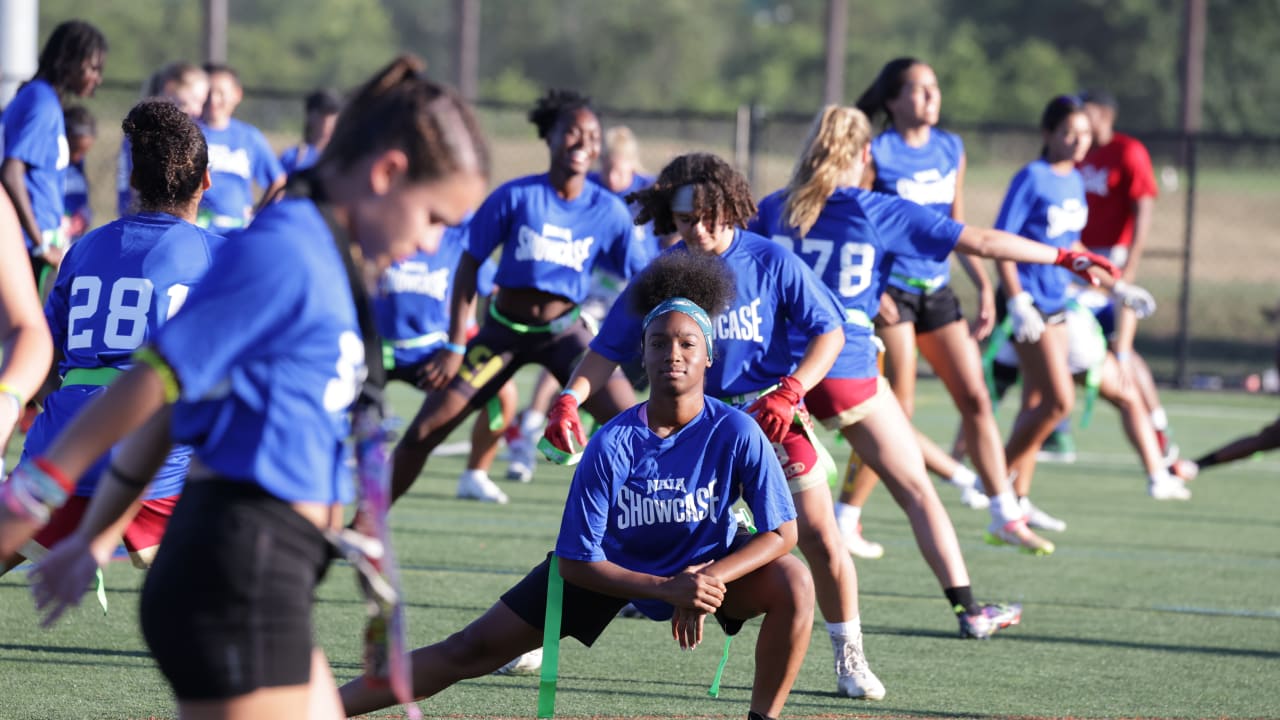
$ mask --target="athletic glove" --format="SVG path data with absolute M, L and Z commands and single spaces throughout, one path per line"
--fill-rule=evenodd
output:
M 547 424 L 543 437 L 554 447 L 566 453 L 575 453 L 571 443 L 575 441 L 581 446 L 587 445 L 587 437 L 582 426 L 578 410 L 578 400 L 575 394 L 565 390 L 556 398 L 547 415 Z
M 1145 319 L 1154 313 L 1156 309 L 1156 303 L 1150 292 L 1141 287 L 1128 284 L 1118 280 L 1111 289 L 1112 295 L 1125 306 L 1133 310 L 1138 319 Z
M 66 500 L 72 484 L 58 468 L 41 456 L 22 461 L 0 488 L 0 502 L 16 515 L 42 524 L 47 523 L 52 510 L 61 506 Z
M 1060 249 L 1054 264 L 1068 269 L 1094 286 L 1099 286 L 1099 280 L 1090 273 L 1089 269 L 1096 266 L 1101 268 L 1109 273 L 1114 277 L 1120 277 L 1120 270 L 1106 258 L 1091 252 Z
M 1037 342 L 1041 336 L 1045 328 L 1044 320 L 1035 306 L 1032 296 L 1027 291 L 1022 291 L 1008 300 L 1006 306 L 1009 315 L 1012 320 L 1014 337 L 1017 342 L 1030 343 Z
M 784 438 L 795 417 L 796 412 L 804 394 L 804 389 L 800 382 L 791 376 L 782 377 L 777 388 L 755 400 L 747 409 L 747 413 L 753 415 L 771 442 L 778 443 Z

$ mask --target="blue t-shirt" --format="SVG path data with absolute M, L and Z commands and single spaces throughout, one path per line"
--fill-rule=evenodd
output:
M 190 296 L 181 313 L 160 329 L 154 342 L 180 381 L 181 397 L 173 412 L 172 432 L 175 441 L 191 444 L 202 463 L 228 479 L 253 483 L 286 502 L 348 502 L 352 496 L 348 459 L 349 411 L 364 370 L 364 354 L 346 270 L 324 218 L 309 199 L 288 198 L 267 207 L 247 229 L 229 235 L 206 278 Z
M 232 118 L 225 129 L 215 129 L 202 122 L 198 123 L 207 141 L 212 186 L 204 194 L 200 207 L 202 212 L 210 216 L 211 227 L 226 229 L 241 227 L 247 223 L 255 202 L 252 190 L 252 182 L 264 190 L 284 175 L 284 171 L 264 136 L 256 127 Z
M 995 227 L 999 229 L 1059 248 L 1069 248 L 1078 241 L 1087 220 L 1088 212 L 1082 175 L 1074 168 L 1064 175 L 1057 174 L 1045 160 L 1037 159 L 1026 166 L 1014 176 L 1001 208 Z M 1017 270 L 1022 289 L 1031 294 L 1038 309 L 1046 313 L 1056 313 L 1066 307 L 1067 291 L 1073 276 L 1067 269 L 1052 265 L 1018 263 Z
M 624 203 L 598 184 L 586 182 L 580 195 L 571 202 L 559 197 L 545 173 L 509 181 L 493 192 L 477 210 L 470 224 L 469 254 L 481 262 L 501 245 L 502 249 L 495 281 L 502 288 L 533 288 L 579 303 L 586 297 L 592 269 L 597 266 L 628 279 L 647 264 L 652 257 L 633 244 L 631 215 Z
M 706 398 L 703 410 L 694 420 L 667 438 L 659 438 L 643 421 L 640 404 L 620 414 L 594 434 L 573 477 L 554 553 L 561 558 L 587 562 L 607 560 L 631 571 L 671 577 L 691 565 L 715 561 L 728 555 L 738 527 L 730 509 L 740 497 L 748 505 L 759 532 L 771 532 L 797 516 L 782 469 L 768 440 L 750 416 L 712 398 Z M 672 617 L 673 606 L 656 599 L 635 599 L 633 604 L 650 618 L 660 620 Z
M 25 182 L 36 224 L 42 232 L 60 229 L 64 212 L 64 171 L 69 163 L 70 153 L 66 138 L 63 110 L 56 90 L 45 80 L 36 78 L 23 85 L 4 111 L 3 144 L 4 159 L 17 158 L 26 164 Z M 39 244 L 40 240 L 27 237 L 24 229 L 24 235 L 29 251 Z
M 88 233 L 67 251 L 45 309 L 54 342 L 60 353 L 59 375 L 65 378 L 70 370 L 112 368 L 123 371 L 132 367 L 132 352 L 150 340 L 184 303 L 190 289 L 204 278 L 223 239 L 171 215 L 160 213 L 147 213 L 124 217 Z M 43 411 L 37 418 L 24 448 L 24 455 L 40 455 L 88 402 L 107 389 L 100 385 L 76 384 L 68 377 L 63 386 L 48 397 Z M 189 462 L 190 447 L 176 446 L 149 488 L 147 499 L 178 494 Z M 110 454 L 98 460 L 81 478 L 74 494 L 84 497 L 93 495 Z
M 632 242 L 642 247 L 645 254 L 650 258 L 656 257 L 661 251 L 657 236 L 654 232 L 652 221 L 639 225 L 632 224 Z M 627 195 L 647 188 L 654 184 L 656 177 L 639 173 L 633 173 L 632 181 L 626 188 L 613 193 L 625 203 Z M 610 191 L 605 180 L 599 172 L 593 171 L 588 173 L 588 180 L 598 184 L 607 191 Z M 597 279 L 598 283 L 602 282 L 608 285 L 614 284 L 621 285 L 615 275 L 609 272 L 604 280 Z M 629 203 L 628 207 L 633 219 L 639 213 L 639 207 Z M 606 272 L 602 270 L 597 270 L 598 275 Z
M 958 136 L 935 128 L 931 129 L 928 141 L 921 147 L 910 147 L 895 129 L 891 128 L 872 140 L 871 147 L 876 169 L 873 190 L 897 196 L 931 209 L 947 217 L 951 217 L 952 207 L 956 199 L 957 182 L 964 153 L 963 143 Z M 888 285 L 913 293 L 932 292 L 950 283 L 950 263 L 948 258 L 912 257 L 903 255 L 895 258 Z
M 877 353 L 868 321 L 878 313 L 880 298 L 889 279 L 890 269 L 902 258 L 938 260 L 949 256 L 964 226 L 945 216 L 899 197 L 857 188 L 840 188 L 831 195 L 808 234 L 803 236 L 786 222 L 786 190 L 778 190 L 762 200 L 750 228 L 762 234 L 767 233 L 808 263 L 844 309 L 846 343 L 828 378 L 865 378 L 878 376 Z M 792 346 L 798 361 L 805 347 L 804 337 L 793 331 Z
M 279 157 L 279 161 L 285 173 L 289 174 L 312 167 L 320 157 L 320 151 L 311 144 L 289 146 Z
M 87 228 L 92 222 L 92 213 L 89 201 L 89 189 L 83 161 L 76 163 L 70 163 L 65 171 L 64 182 L 64 215 L 70 217 L 79 213 L 85 220 Z
M 395 367 L 413 366 L 424 361 L 448 342 L 450 323 L 450 305 L 454 279 L 459 260 L 468 243 L 468 228 L 466 224 L 446 229 L 436 252 L 432 254 L 420 251 L 391 265 L 380 278 L 378 292 L 372 299 L 375 321 L 384 346 L 389 345 L 393 353 Z M 483 297 L 492 293 L 492 273 L 495 267 L 491 261 L 485 261 L 477 275 L 477 293 Z
M 737 230 L 730 246 L 720 257 L 735 275 L 736 296 L 729 310 L 712 318 L 715 331 L 714 360 L 706 375 L 706 394 L 715 397 L 728 397 L 769 388 L 794 370 L 795 362 L 788 333 L 791 329 L 802 346 L 814 337 L 841 328 L 843 315 L 837 302 L 805 263 L 791 251 L 755 233 Z M 640 358 L 644 319 L 630 311 L 630 291 L 625 291 L 609 312 L 589 347 L 613 362 L 624 363 Z M 683 241 L 664 252 L 687 252 Z

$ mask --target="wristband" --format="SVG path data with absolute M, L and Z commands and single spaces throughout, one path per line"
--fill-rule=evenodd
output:
M 146 346 L 135 351 L 133 358 L 140 363 L 146 365 L 156 372 L 163 386 L 164 398 L 167 403 L 175 403 L 180 397 L 180 387 L 176 377 L 171 367 L 163 357 L 152 347 Z
M 1118 361 L 1125 362 L 1129 360 L 1131 356 L 1131 352 L 1127 351 L 1121 351 L 1114 353 Z
M 32 464 L 47 475 L 65 491 L 70 491 L 75 485 L 59 467 L 43 456 L 36 456 L 31 459 Z
M 450 342 L 446 342 L 442 347 L 447 351 L 459 355 L 465 355 L 466 346 Z
M 581 406 L 583 400 L 580 394 L 575 390 L 571 388 L 566 388 L 559 393 L 563 396 L 566 395 L 573 398 L 577 406 Z

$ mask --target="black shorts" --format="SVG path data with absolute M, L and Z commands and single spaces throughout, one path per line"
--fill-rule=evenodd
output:
M 1002 287 L 997 289 L 995 300 L 996 304 L 996 320 L 997 324 L 1002 323 L 1008 314 L 1007 305 L 1008 297 Z M 1065 308 L 1051 313 L 1046 312 L 1042 309 L 1038 307 L 1036 309 L 1044 320 L 1046 325 L 1054 325 L 1066 323 L 1067 311 Z
M 589 648 L 618 613 L 630 601 L 595 592 L 565 581 L 560 637 L 574 637 Z M 546 601 L 551 553 L 548 558 L 530 571 L 523 579 L 501 596 L 501 601 L 529 625 L 542 630 L 545 626 Z M 717 611 L 715 618 L 727 635 L 737 635 L 746 620 L 725 617 Z
M 964 320 L 959 300 L 948 284 L 932 293 L 926 294 L 904 290 L 890 285 L 886 291 L 896 304 L 899 316 L 898 324 L 907 323 L 913 324 L 917 333 L 927 333 L 941 328 L 959 320 Z
M 176 507 L 139 599 L 142 630 L 148 647 L 179 700 L 224 700 L 263 688 L 301 685 L 309 682 L 313 641 L 311 618 L 314 589 L 323 576 L 331 557 L 328 542 L 318 529 L 289 506 L 254 483 L 223 480 L 188 482 Z

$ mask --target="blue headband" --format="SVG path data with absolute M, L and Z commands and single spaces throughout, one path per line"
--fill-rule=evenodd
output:
M 665 300 L 650 311 L 643 320 L 643 329 L 647 330 L 649 324 L 662 315 L 672 312 L 681 312 L 692 318 L 699 326 L 704 335 L 709 360 L 713 357 L 713 342 L 712 325 L 709 317 L 705 310 L 687 298 L 681 297 L 676 297 Z

